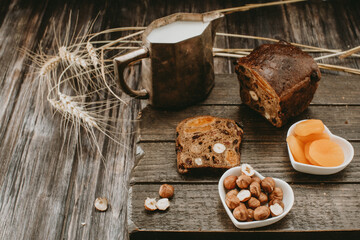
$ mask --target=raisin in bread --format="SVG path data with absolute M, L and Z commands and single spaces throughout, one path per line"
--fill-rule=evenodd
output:
M 272 124 L 277 127 L 283 126 L 290 118 L 299 114 L 305 110 L 312 100 L 319 83 L 321 76 L 318 66 L 311 56 L 290 44 L 282 41 L 275 44 L 265 44 L 260 46 L 255 49 L 247 56 L 239 59 L 235 68 L 240 84 L 240 94 L 242 102 L 258 112 L 268 120 Z
M 185 173 L 192 168 L 203 168 L 207 167 L 218 168 L 231 168 L 240 164 L 240 145 L 243 133 L 243 131 L 239 124 L 233 120 L 208 116 L 196 116 L 198 117 L 188 118 L 179 123 L 176 129 L 177 134 L 176 145 L 178 173 Z

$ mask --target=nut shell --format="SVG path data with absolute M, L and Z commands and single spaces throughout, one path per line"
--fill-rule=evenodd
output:
M 227 177 L 224 180 L 223 185 L 224 183 L 224 188 L 228 190 L 234 189 L 236 186 L 236 181 L 238 177 L 233 175 L 231 175 Z
M 251 183 L 249 188 L 252 196 L 258 198 L 260 195 L 261 191 L 261 187 L 259 183 L 255 181 Z
M 266 194 L 263 192 L 261 192 L 258 198 L 258 200 L 259 200 L 261 205 L 265 205 L 264 204 L 268 203 L 268 198 L 267 194 Z
M 245 205 L 246 204 L 240 204 L 239 206 L 235 208 L 233 212 L 233 216 L 239 221 L 246 221 L 248 219 L 248 215 L 249 215 L 248 211 Z
M 270 201 L 274 199 L 277 199 L 282 200 L 283 198 L 283 192 L 281 188 L 277 187 L 275 187 L 273 191 L 269 196 Z
M 257 220 L 263 220 L 267 219 L 270 215 L 270 211 L 268 207 L 266 206 L 261 206 L 257 208 L 254 211 L 254 219 Z
M 261 182 L 261 186 L 264 191 L 268 193 L 270 193 L 274 190 L 275 186 L 275 182 L 273 178 L 269 177 L 264 178 Z
M 248 210 L 248 217 L 247 221 L 253 221 L 254 219 L 254 210 L 250 208 L 246 210 Z
M 247 203 L 249 208 L 254 209 L 255 209 L 260 206 L 260 201 L 257 199 L 253 197 L 251 197 L 248 201 Z
M 238 197 L 235 195 L 231 195 L 228 197 L 226 197 L 225 201 L 227 206 L 228 206 L 229 209 L 234 209 L 238 206 L 240 205 L 240 201 Z
M 252 176 L 252 182 L 259 182 L 257 183 L 261 184 L 261 179 L 260 178 L 256 176 Z
M 234 189 L 232 190 L 228 192 L 227 191 L 226 198 L 227 198 L 231 196 L 231 195 L 238 196 L 236 195 L 240 192 L 236 189 Z
M 252 181 L 251 177 L 250 177 L 246 175 L 242 175 L 237 178 L 236 183 L 239 188 L 244 189 L 248 188 L 248 187 Z
M 164 185 L 161 185 L 159 190 L 159 194 L 161 198 L 169 198 L 173 197 L 174 193 L 174 187 L 172 185 L 166 184 L 162 184 Z

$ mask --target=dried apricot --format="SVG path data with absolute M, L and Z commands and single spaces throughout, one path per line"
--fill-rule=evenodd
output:
M 286 140 L 289 146 L 291 152 L 295 160 L 295 161 L 306 164 L 310 164 L 309 163 L 306 158 L 304 152 L 304 144 L 294 136 L 293 135 L 289 135 Z
M 324 125 L 322 121 L 317 119 L 311 119 L 299 123 L 295 126 L 294 131 L 294 133 L 298 136 L 307 136 L 311 134 L 318 134 L 323 133 L 324 129 L 325 129 Z
M 316 134 L 312 134 L 305 136 L 296 136 L 297 138 L 305 144 L 311 142 L 316 141 L 314 140 L 326 139 L 330 139 L 329 135 L 326 133 L 314 133 Z
M 328 139 L 321 139 L 315 141 L 310 144 L 309 149 L 309 155 L 315 162 L 321 166 L 326 167 L 333 167 L 341 165 L 344 161 L 344 154 L 342 148 L 336 143 L 335 142 Z

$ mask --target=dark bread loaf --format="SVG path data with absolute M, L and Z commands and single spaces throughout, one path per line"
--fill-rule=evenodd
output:
M 291 44 L 284 42 L 280 42 L 275 44 L 265 44 L 260 46 L 255 49 L 247 56 L 239 59 L 235 68 L 240 84 L 240 94 L 242 102 L 258 112 L 275 126 L 280 127 L 286 123 L 288 119 L 299 114 L 305 110 L 312 100 L 321 76 L 318 66 L 311 56 Z
M 185 173 L 192 168 L 203 168 L 207 167 L 218 168 L 231 168 L 240 164 L 240 145 L 243 133 L 243 131 L 239 124 L 233 120 L 208 116 L 198 116 L 196 117 L 188 118 L 179 123 L 176 129 L 177 136 L 176 141 L 177 165 L 179 173 Z

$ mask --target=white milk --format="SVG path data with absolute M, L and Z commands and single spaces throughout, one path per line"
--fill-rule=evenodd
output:
M 155 29 L 147 36 L 148 40 L 153 43 L 174 43 L 182 41 L 202 34 L 202 33 L 209 24 L 209 22 L 195 21 L 177 21 Z

